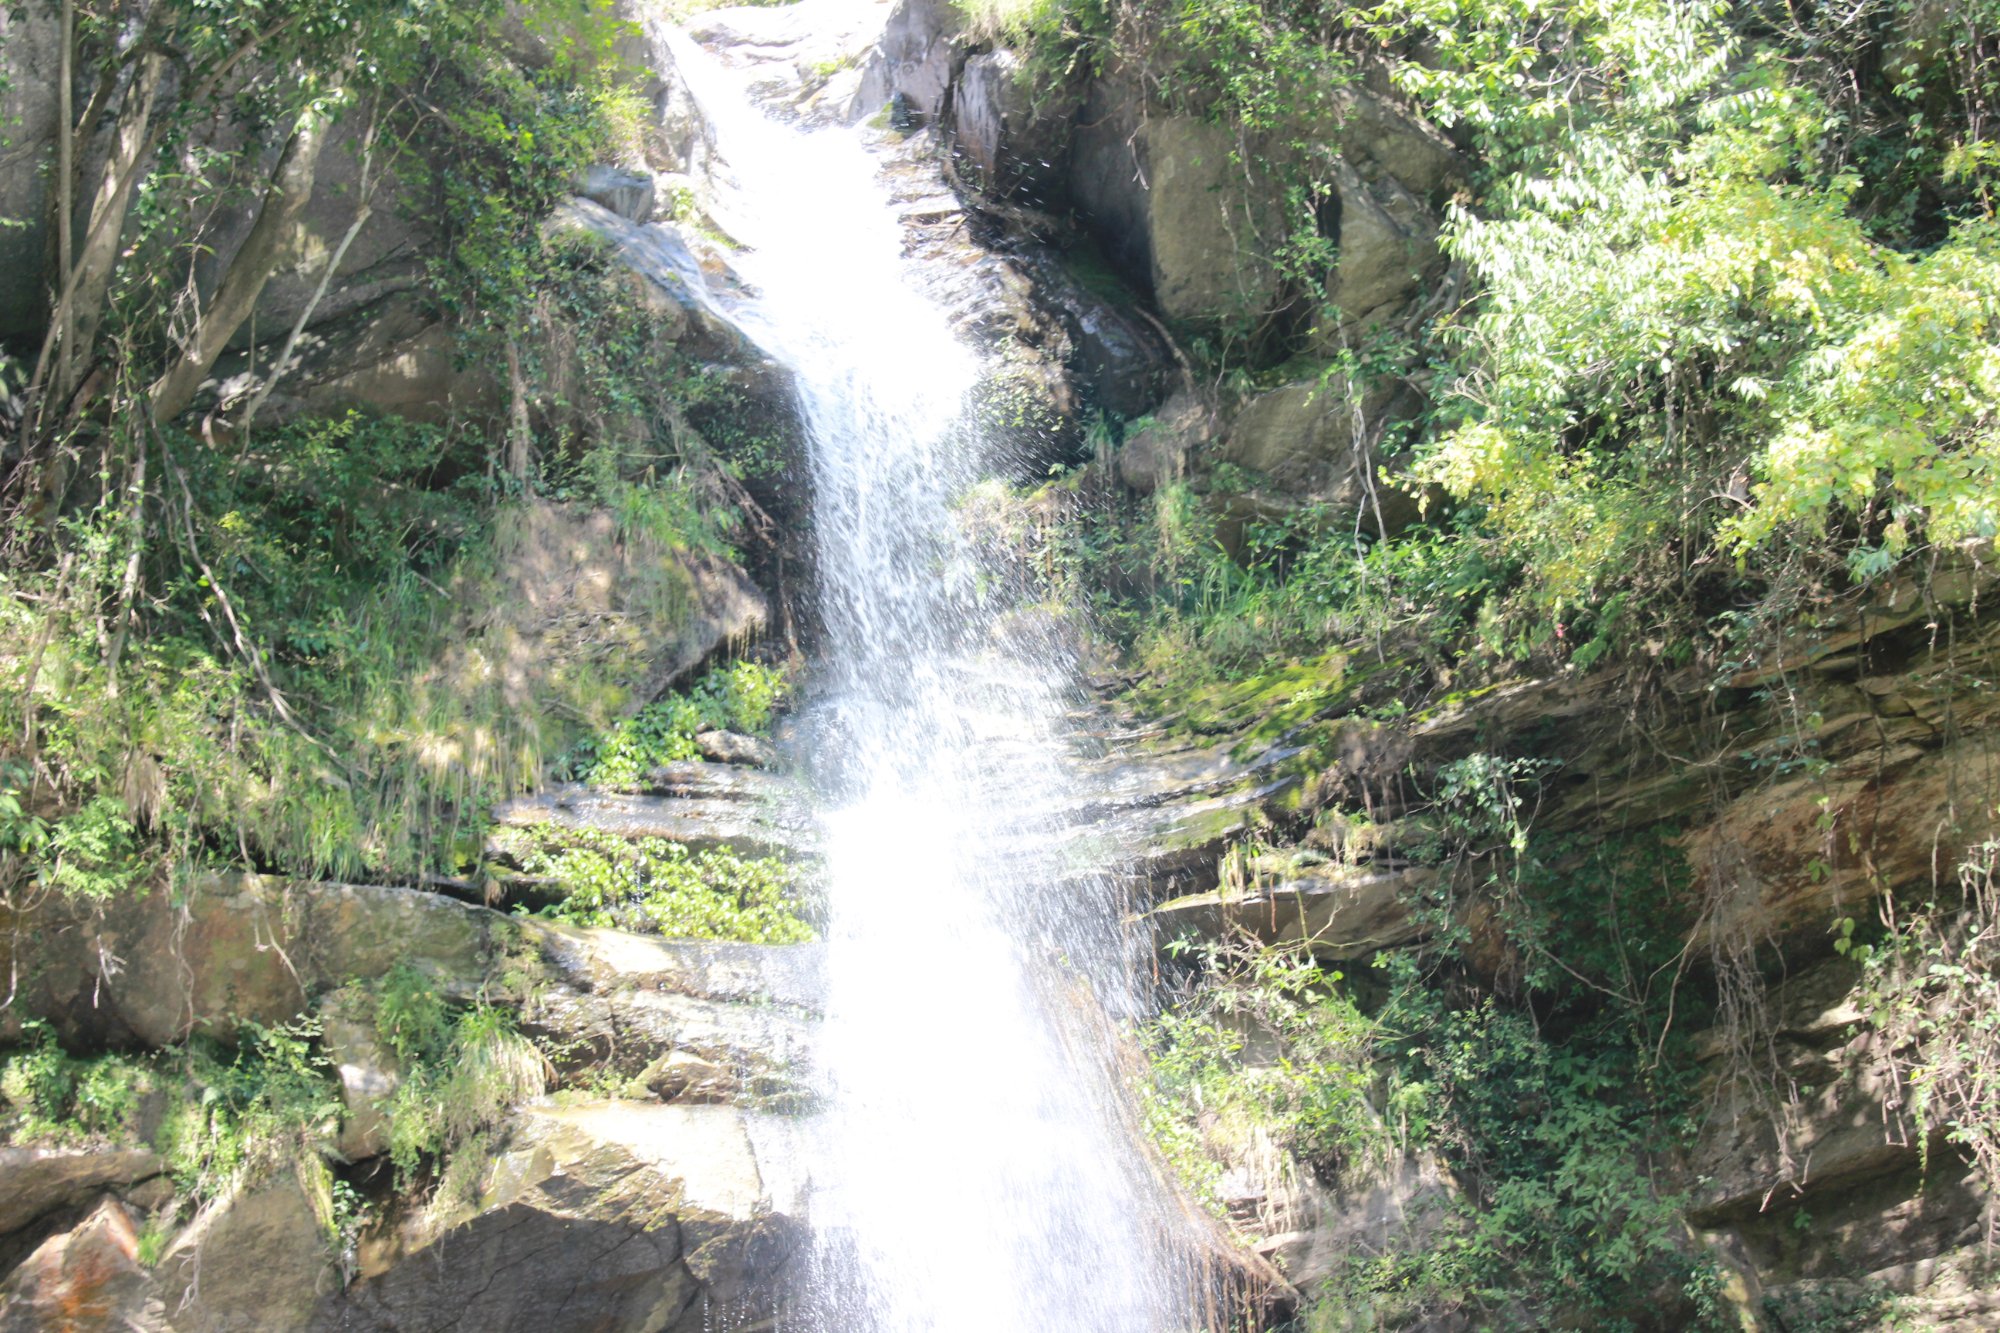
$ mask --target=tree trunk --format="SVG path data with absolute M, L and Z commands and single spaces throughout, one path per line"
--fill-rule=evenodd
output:
M 328 260 L 312 295 L 301 309 L 266 379 L 245 407 L 238 425 L 240 430 L 248 432 L 261 408 L 290 367 L 299 339 L 338 271 L 350 246 L 372 216 L 372 204 L 376 178 L 372 171 L 379 101 L 363 135 L 359 177 L 359 192 L 355 216 Z
M 71 267 L 63 271 L 50 330 L 37 364 L 35 382 L 42 382 L 57 342 L 63 342 L 57 375 L 42 402 L 66 403 L 85 373 L 116 264 L 132 194 L 141 174 L 141 160 L 152 146 L 148 128 L 166 61 L 159 53 L 149 53 L 139 58 L 119 110 L 111 150 L 92 203 L 85 237 Z M 49 418 L 44 406 L 37 414 L 45 423 Z
M 71 271 L 73 244 L 73 195 L 75 184 L 74 145 L 73 68 L 75 33 L 74 0 L 64 0 L 62 11 L 58 98 L 59 112 L 58 164 L 56 181 L 58 273 L 66 276 Z M 65 302 L 56 313 L 55 327 L 59 339 L 57 377 L 59 382 L 71 381 L 74 342 L 72 309 Z
M 528 480 L 531 464 L 532 435 L 528 410 L 526 385 L 517 342 L 511 336 L 505 342 L 505 360 L 508 373 L 510 398 L 509 471 L 524 484 Z
M 276 265 L 295 223 L 313 193 L 317 162 L 329 132 L 330 118 L 316 109 L 307 110 L 287 143 L 267 187 L 259 216 L 205 309 L 201 312 L 180 356 L 151 388 L 148 395 L 155 419 L 164 423 L 183 412 L 233 336 L 249 316 Z

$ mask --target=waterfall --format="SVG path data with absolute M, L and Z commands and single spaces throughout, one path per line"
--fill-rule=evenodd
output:
M 732 73 L 678 36 L 673 49 L 726 163 L 719 217 L 747 249 L 734 261 L 749 291 L 728 305 L 734 323 L 793 373 L 809 440 L 824 636 L 808 729 L 808 768 L 826 807 L 829 981 L 820 1063 L 825 1096 L 813 1173 L 814 1270 L 798 1323 L 819 1332 L 1161 1333 L 1189 1322 L 1170 1275 L 1178 1218 L 1133 1135 L 1107 1016 L 1138 1012 L 1116 893 L 1062 835 L 1065 811 L 1076 805 L 1063 720 L 1077 683 L 1060 638 L 1020 608 L 1008 570 L 984 566 L 958 526 L 955 505 L 988 463 L 964 408 L 980 370 L 904 260 L 896 212 L 856 131 L 794 129 L 764 117 Z

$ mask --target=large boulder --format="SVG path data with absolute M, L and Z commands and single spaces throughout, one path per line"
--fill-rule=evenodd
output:
M 1407 306 L 1421 292 L 1438 261 L 1438 224 L 1419 199 L 1394 177 L 1382 176 L 1371 182 L 1343 162 L 1334 171 L 1335 194 L 1339 202 L 1336 261 L 1328 281 L 1328 300 L 1340 313 L 1340 326 L 1351 328 L 1384 322 Z
M 1196 456 L 1211 443 L 1216 429 L 1215 414 L 1209 404 L 1196 394 L 1184 390 L 1171 396 L 1146 417 L 1132 425 L 1124 437 L 1114 460 L 1118 478 L 1124 485 L 1142 494 L 1149 494 L 1188 477 Z
M 761 1326 L 776 1315 L 799 1277 L 804 1258 L 803 1181 L 795 1123 L 725 1107 L 600 1102 L 526 1111 L 505 1129 L 464 1202 L 448 1199 L 362 1246 L 359 1280 L 321 1305 L 311 1328 L 343 1331 L 446 1327 L 533 1333 L 555 1328 L 647 1329 L 692 1333 L 711 1328 Z
M 1120 272 L 1152 295 L 1163 315 L 1196 322 L 1252 318 L 1273 311 L 1287 296 L 1272 256 L 1294 229 L 1285 212 L 1286 165 L 1297 160 L 1294 150 L 1201 119 L 1157 111 L 1132 73 L 1114 69 L 1090 83 L 1075 121 L 1068 162 L 1068 187 L 1079 211 Z M 1340 145 L 1342 156 L 1333 168 L 1325 226 L 1338 251 L 1328 278 L 1329 296 L 1342 315 L 1326 337 L 1381 322 L 1410 302 L 1437 266 L 1438 209 L 1465 174 L 1460 156 L 1440 132 L 1390 98 L 1358 86 L 1338 90 L 1321 138 Z M 967 61 L 964 101 L 970 100 L 975 62 Z
M 957 145 L 981 189 L 992 197 L 1044 210 L 1059 207 L 1065 199 L 1070 127 L 1081 99 L 1072 93 L 1042 101 L 1027 79 L 1020 56 L 1003 48 L 968 56 L 958 84 L 954 120 Z
M 47 1236 L 0 1281 L 0 1333 L 113 1333 L 124 1330 L 166 1329 L 166 1311 L 151 1274 L 139 1261 L 139 1228 L 127 1206 L 107 1196 L 73 1227 Z
M 1122 80 L 1097 80 L 1088 94 L 1073 144 L 1069 180 L 1072 198 L 1118 270 L 1151 296 L 1161 312 L 1171 320 L 1205 322 L 1256 318 L 1278 305 L 1281 283 L 1270 255 L 1288 233 L 1282 214 L 1283 189 L 1260 162 L 1238 162 L 1239 140 L 1227 128 L 1185 115 L 1144 116 L 1143 102 Z
M 421 968 L 450 999 L 516 1003 L 528 1028 L 602 1053 L 615 1049 L 627 1075 L 672 1048 L 727 1062 L 749 1082 L 764 1081 L 773 1095 L 788 1095 L 808 1060 L 808 1021 L 818 1002 L 818 953 L 777 947 L 660 941 L 515 917 L 431 893 L 387 887 L 323 884 L 238 875 L 201 878 L 178 901 L 161 891 L 102 914 L 46 909 L 0 936 L 0 966 L 20 968 L 20 995 L 0 1021 L 0 1038 L 18 1037 L 23 1017 L 45 1017 L 71 1045 L 169 1045 L 196 1031 L 229 1037 L 246 1021 L 275 1027 L 300 1013 L 309 997 L 382 976 L 400 962 Z M 327 1036 L 353 1113 L 343 1150 L 362 1157 L 380 1148 L 380 1127 L 360 1112 L 393 1084 L 395 1071 L 359 1016 L 330 1001 Z M 54 1183 L 20 1198 L 61 1199 L 74 1192 L 62 1179 L 111 1180 L 145 1170 L 143 1161 L 110 1160 L 23 1168 L 54 1173 Z
M 1388 870 L 1323 862 L 1313 863 L 1254 864 L 1246 877 L 1211 891 L 1172 899 L 1149 913 L 1157 938 L 1164 942 L 1184 937 L 1219 939 L 1245 935 L 1267 945 L 1305 945 L 1316 958 L 1343 961 L 1371 958 L 1378 951 L 1415 942 L 1425 933 L 1412 914 L 1418 894 L 1434 873 L 1426 868 Z
M 1410 395 L 1395 381 L 1358 385 L 1337 374 L 1283 385 L 1255 395 L 1242 404 L 1230 422 L 1218 457 L 1248 473 L 1249 488 L 1227 497 L 1222 507 L 1222 540 L 1234 550 L 1249 522 L 1278 518 L 1308 503 L 1323 506 L 1331 520 L 1350 527 L 1357 515 L 1366 527 L 1398 532 L 1417 516 L 1415 498 L 1391 487 L 1380 476 L 1380 443 L 1386 427 L 1414 410 Z
M 463 681 L 498 680 L 512 704 L 553 697 L 565 699 L 577 716 L 596 726 L 608 725 L 619 713 L 650 701 L 727 647 L 755 640 L 768 622 L 769 604 L 739 565 L 699 550 L 673 550 L 622 534 L 614 517 L 605 511 L 532 500 L 513 517 L 496 588 L 481 595 L 481 606 L 468 620 L 466 638 L 445 654 L 422 684 L 446 691 Z
M 1370 178 L 1389 176 L 1432 208 L 1441 206 L 1450 192 L 1465 181 L 1468 168 L 1463 156 L 1437 127 L 1391 95 L 1360 83 L 1347 83 L 1329 94 L 1335 108 L 1332 137 L 1337 139 L 1344 159 Z
M 452 332 L 411 292 L 393 289 L 383 296 L 319 321 L 302 333 L 286 376 L 274 385 L 261 420 L 271 423 L 304 414 L 336 416 L 350 409 L 395 416 L 422 423 L 495 419 L 505 402 L 501 381 L 484 365 L 462 364 Z M 260 324 L 259 335 L 270 340 L 260 347 L 227 351 L 216 365 L 211 386 L 215 401 L 226 404 L 244 401 L 261 386 L 275 359 L 285 331 Z
M 1175 371 L 1171 351 L 1149 319 L 1135 310 L 1133 300 L 1119 300 L 1085 282 L 1056 253 L 1036 247 L 1026 247 L 1013 258 L 1032 283 L 1033 301 L 1060 328 L 1067 345 L 1063 363 L 1070 384 L 1078 391 L 1078 409 L 1086 413 L 1094 410 L 1127 420 L 1152 411 L 1160 402 Z
M 502 915 L 425 892 L 397 888 L 302 883 L 245 874 L 200 877 L 178 895 L 160 891 L 116 903 L 100 914 L 70 904 L 48 904 L 7 931 L 0 958 L 21 975 L 18 1001 L 0 1020 L 0 1038 L 15 1037 L 23 1017 L 42 1017 L 55 1024 L 69 1045 L 168 1046 L 197 1031 L 228 1037 L 246 1020 L 274 1027 L 302 1012 L 308 994 L 379 976 L 403 960 L 425 969 L 455 996 L 468 999 L 490 985 L 516 928 Z
M 649 221 L 655 209 L 655 184 L 652 175 L 600 162 L 585 169 L 577 184 L 579 195 L 629 221 L 643 223 Z
M 204 1210 L 176 1236 L 150 1278 L 167 1318 L 163 1325 L 134 1320 L 139 1327 L 160 1327 L 180 1333 L 274 1333 L 311 1327 L 316 1309 L 341 1286 L 338 1259 L 319 1207 L 303 1182 L 305 1169 L 283 1172 L 250 1186 Z
M 1367 444 L 1374 425 L 1394 400 L 1394 390 L 1352 385 L 1342 376 L 1335 375 L 1287 384 L 1253 396 L 1240 407 L 1230 423 L 1219 457 L 1263 478 L 1302 500 L 1317 498 L 1351 510 L 1366 501 L 1366 472 L 1375 463 Z
M 15 1232 L 47 1213 L 81 1204 L 104 1189 L 127 1186 L 158 1176 L 165 1166 L 156 1154 L 147 1150 L 110 1148 L 94 1149 L 0 1147 L 0 1237 Z
M 442 1187 L 428 1205 L 392 1218 L 361 1241 L 353 1280 L 345 1285 L 322 1211 L 296 1172 L 282 1172 L 209 1206 L 174 1238 L 156 1267 L 144 1267 L 136 1218 L 124 1204 L 107 1197 L 73 1226 L 50 1234 L 0 1284 L 0 1333 L 38 1333 L 48 1329 L 198 1333 L 330 1333 L 421 1328 L 475 1328 L 483 1330 L 642 1329 L 692 1333 L 718 1327 L 764 1326 L 795 1287 L 805 1248 L 803 1168 L 798 1123 L 721 1106 L 594 1102 L 523 1109 L 453 1174 L 463 1192 Z
M 900 95 L 912 114 L 925 120 L 941 116 L 946 109 L 965 57 L 965 16 L 951 0 L 898 0 L 879 39 L 875 60 L 878 67 L 863 84 L 865 94 Z

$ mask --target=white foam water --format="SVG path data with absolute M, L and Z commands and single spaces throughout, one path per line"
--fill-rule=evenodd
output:
M 810 1206 L 815 1242 L 809 1291 L 786 1323 L 826 1333 L 1154 1333 L 1181 1326 L 1171 1250 L 1178 1215 L 1133 1136 L 1107 1015 L 1136 1012 L 1134 985 L 1111 881 L 1061 852 L 1063 811 L 1077 806 L 1063 717 L 1076 683 L 1060 639 L 1016 611 L 1008 571 L 983 566 L 956 524 L 955 503 L 980 476 L 986 451 L 964 412 L 979 365 L 917 283 L 892 204 L 856 131 L 781 126 L 756 108 L 737 77 L 679 38 L 673 48 L 726 165 L 724 216 L 747 250 L 733 261 L 752 293 L 729 307 L 735 324 L 793 372 L 809 443 L 824 639 L 813 695 L 809 768 L 826 807 L 828 993 L 817 1062 L 824 1093 Z

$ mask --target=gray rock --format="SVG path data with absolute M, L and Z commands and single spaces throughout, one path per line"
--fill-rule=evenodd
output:
M 504 830 L 548 824 L 560 829 L 597 830 L 628 838 L 659 838 L 697 848 L 726 848 L 747 855 L 811 856 L 817 852 L 817 831 L 802 814 L 753 807 L 734 799 L 659 797 L 608 792 L 573 784 L 503 803 L 494 809 L 494 821 Z M 492 849 L 496 854 L 507 855 L 512 846 L 504 834 L 497 834 Z
M 1416 497 L 1389 484 L 1382 474 L 1377 444 L 1388 425 L 1407 418 L 1418 401 L 1394 380 L 1355 389 L 1341 375 L 1283 385 L 1252 397 L 1235 412 L 1219 456 L 1251 473 L 1252 487 L 1223 498 L 1217 534 L 1232 553 L 1240 548 L 1249 523 L 1281 519 L 1305 505 L 1324 506 L 1324 520 L 1349 529 L 1358 519 L 1366 529 L 1400 532 L 1419 516 Z
M 1284 767 L 1292 751 L 1273 747 L 1245 760 L 1234 757 L 1228 744 L 1163 746 L 1143 743 L 1110 745 L 1104 754 L 1079 766 L 1091 801 L 1067 814 L 1078 863 L 1109 866 L 1137 902 L 1172 897 L 1215 882 L 1215 870 L 1227 845 L 1268 820 L 1270 809 L 1297 786 L 1299 778 Z
M 1377 461 L 1367 449 L 1358 454 L 1354 447 L 1357 424 L 1366 440 L 1395 399 L 1394 388 L 1353 391 L 1342 376 L 1294 382 L 1256 395 L 1242 405 L 1230 421 L 1220 457 L 1258 475 L 1299 500 L 1322 500 L 1351 511 L 1366 500 L 1365 475 Z
M 792 1289 L 805 1238 L 796 1131 L 790 1124 L 720 1106 L 601 1102 L 526 1111 L 505 1131 L 478 1182 L 475 1204 L 444 1201 L 364 1249 L 362 1275 L 350 1289 L 324 1298 L 311 1327 L 345 1331 L 449 1327 L 525 1333 L 554 1329 L 646 1329 L 693 1333 L 719 1326 L 752 1327 L 773 1318 Z
M 1370 183 L 1351 167 L 1341 163 L 1335 170 L 1335 183 L 1340 205 L 1337 256 L 1328 291 L 1329 301 L 1340 310 L 1345 326 L 1363 326 L 1389 317 L 1417 296 L 1439 260 L 1437 222 L 1413 194 L 1394 179 L 1382 178 Z
M 768 743 L 755 737 L 725 730 L 712 730 L 699 733 L 693 738 L 705 758 L 717 764 L 739 765 L 757 768 L 769 767 L 775 760 L 775 753 Z
M 1364 959 L 1383 949 L 1414 942 L 1424 934 L 1411 915 L 1410 903 L 1433 873 L 1424 869 L 1381 871 L 1368 866 L 1322 865 L 1253 870 L 1249 882 L 1173 899 L 1148 913 L 1158 939 L 1165 941 L 1188 935 L 1214 940 L 1242 931 L 1266 944 L 1307 944 L 1316 957 L 1332 960 Z
M 956 89 L 954 123 L 957 144 L 982 190 L 992 197 L 1046 210 L 1061 206 L 1065 193 L 1070 129 L 1082 98 L 1073 94 L 1039 103 L 1025 78 L 1021 60 L 1014 52 L 1002 48 L 967 57 Z
M 1277 302 L 1281 283 L 1268 256 L 1287 233 L 1282 213 L 1283 190 L 1258 159 L 1245 166 L 1232 159 L 1240 146 L 1229 129 L 1186 116 L 1140 116 L 1143 98 L 1115 76 L 1092 85 L 1072 148 L 1069 185 L 1077 206 L 1118 268 L 1152 295 L 1162 314 L 1173 320 L 1219 321 L 1263 314 Z
M 738 1080 L 732 1070 L 724 1065 L 683 1050 L 675 1050 L 663 1055 L 641 1074 L 640 1081 L 662 1101 L 693 1105 L 726 1102 L 735 1095 Z
M 1128 419 L 1148 413 L 1159 403 L 1175 370 L 1171 352 L 1153 324 L 1130 306 L 1108 299 L 1079 281 L 1053 252 L 1037 248 L 1026 248 L 1015 259 L 1032 282 L 1032 301 L 1058 323 L 1070 345 L 1063 364 L 1070 383 L 1078 390 L 1083 411 L 1094 409 Z
M 1335 132 L 1344 159 L 1366 167 L 1368 176 L 1387 175 L 1434 207 L 1443 202 L 1442 195 L 1465 179 L 1467 168 L 1463 157 L 1438 128 L 1407 107 L 1360 84 L 1349 83 L 1331 92 L 1338 111 Z
M 799 805 L 808 798 L 797 782 L 766 769 L 739 763 L 692 760 L 662 764 L 647 773 L 648 791 L 653 795 L 727 800 L 764 802 L 780 806 Z M 758 742 L 769 750 L 770 742 Z M 729 733 L 701 733 L 719 735 Z
M 16 1231 L 47 1213 L 82 1203 L 106 1188 L 126 1186 L 157 1176 L 164 1168 L 160 1158 L 150 1151 L 123 1149 L 84 1149 L 0 1147 L 0 1236 Z
M 544 225 L 549 234 L 571 233 L 595 237 L 608 245 L 620 263 L 646 280 L 654 290 L 647 304 L 657 310 L 677 306 L 687 321 L 684 342 L 694 355 L 755 364 L 764 360 L 716 310 L 706 265 L 685 232 L 670 223 L 638 224 L 589 199 L 573 198 L 558 206 Z M 719 256 L 709 256 L 724 268 Z
M 633 987 L 603 994 L 552 989 L 534 998 L 524 1011 L 524 1027 L 591 1050 L 624 1075 L 644 1077 L 648 1066 L 664 1053 L 680 1050 L 732 1072 L 732 1086 L 755 1084 L 759 1094 L 795 1103 L 805 1100 L 804 1072 L 811 1066 L 811 1022 L 777 1006 L 728 1003 Z
M 1127 487 L 1146 495 L 1188 476 L 1192 457 L 1211 440 L 1214 428 L 1213 417 L 1208 407 L 1192 394 L 1174 394 L 1149 417 L 1133 426 L 1121 443 L 1115 461 L 1118 477 Z
M 213 1333 L 275 1333 L 308 1328 L 323 1297 L 340 1286 L 336 1252 L 309 1195 L 295 1172 L 281 1172 L 202 1212 L 176 1237 L 150 1278 L 169 1317 L 165 1328 Z
M 784 1007 L 804 1014 L 819 1010 L 823 999 L 824 953 L 821 944 L 767 945 L 722 941 L 671 940 L 604 929 L 580 928 L 527 917 L 517 923 L 568 986 L 599 993 L 641 989 L 743 1004 Z
M 388 1149 L 389 1122 L 384 1106 L 403 1081 L 400 1062 L 382 1043 L 376 1031 L 371 1007 L 355 1001 L 347 992 L 334 991 L 321 1002 L 322 1044 L 339 1080 L 345 1109 L 336 1145 L 340 1157 L 352 1163 L 379 1155 Z
M 118 1201 L 106 1198 L 74 1228 L 47 1237 L 0 1281 L 0 1333 L 45 1333 L 49 1330 L 152 1330 L 164 1328 L 164 1310 L 149 1273 L 137 1263 L 138 1229 L 130 1212 Z
M 911 112 L 924 121 L 938 117 L 945 111 L 964 58 L 964 16 L 950 0 L 898 0 L 877 45 L 885 72 L 882 80 L 890 92 L 902 94 Z
M 655 185 L 651 175 L 605 164 L 594 164 L 584 171 L 576 187 L 579 195 L 630 221 L 641 223 L 651 220 L 655 207 Z

